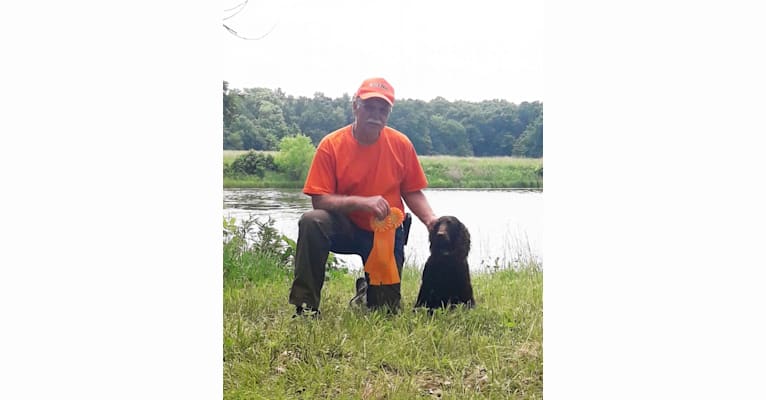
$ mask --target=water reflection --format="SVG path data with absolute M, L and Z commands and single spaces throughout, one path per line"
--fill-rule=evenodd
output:
M 299 190 L 281 189 L 283 190 L 269 189 L 228 189 L 224 191 L 224 208 L 247 210 L 304 210 L 311 207 L 311 202 L 309 197 L 305 195 Z

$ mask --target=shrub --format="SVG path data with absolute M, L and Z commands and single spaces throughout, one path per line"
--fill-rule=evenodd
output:
M 280 149 L 275 158 L 275 162 L 278 168 L 286 173 L 291 179 L 298 180 L 306 179 L 305 178 L 312 161 L 315 149 L 309 137 L 302 135 L 283 137 L 279 144 Z
M 248 153 L 238 156 L 224 172 L 225 175 L 254 175 L 262 178 L 266 170 L 276 170 L 276 166 L 273 155 L 268 154 L 258 153 L 252 150 L 251 149 Z
M 292 270 L 296 247 L 296 242 L 281 233 L 273 227 L 275 220 L 270 217 L 263 223 L 253 216 L 249 216 L 238 224 L 235 218 L 223 219 L 223 274 L 225 283 L 236 285 L 240 285 L 246 282 L 255 282 L 276 276 L 284 276 Z M 334 254 L 330 252 L 326 264 L 327 271 L 348 272 L 348 268 L 344 261 L 337 258 Z
M 261 222 L 256 218 L 251 216 L 237 225 L 235 218 L 225 219 L 223 233 L 224 243 L 224 249 L 234 257 L 240 257 L 246 253 L 255 253 L 275 258 L 280 266 L 287 267 L 291 266 L 295 248 L 295 243 L 286 236 L 281 234 L 277 229 L 273 227 L 275 221 L 269 216 L 265 222 Z

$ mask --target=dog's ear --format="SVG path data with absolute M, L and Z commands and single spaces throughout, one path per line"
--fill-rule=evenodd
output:
M 471 242 L 471 237 L 469 232 L 466 226 L 460 221 L 456 218 L 455 220 L 456 224 L 455 224 L 458 231 L 459 231 L 460 241 L 464 256 L 467 256 L 470 250 Z
M 429 241 L 432 242 L 433 242 L 434 237 L 437 230 L 440 222 L 438 219 L 431 227 L 428 231 Z

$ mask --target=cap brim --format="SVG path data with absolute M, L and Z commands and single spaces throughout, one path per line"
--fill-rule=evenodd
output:
M 385 96 L 385 95 L 375 92 L 367 92 L 369 93 L 364 93 L 359 95 L 359 99 L 360 98 L 364 100 L 375 97 L 383 99 L 390 105 L 393 106 L 393 104 L 390 99 Z

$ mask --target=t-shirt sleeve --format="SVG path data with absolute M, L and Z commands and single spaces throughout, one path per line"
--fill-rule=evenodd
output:
M 319 195 L 336 193 L 337 185 L 335 169 L 335 163 L 334 154 L 326 142 L 321 142 L 317 149 L 311 164 L 303 190 L 303 193 L 309 195 Z
M 428 182 L 417 156 L 415 149 L 411 142 L 407 142 L 405 148 L 405 177 L 401 184 L 400 189 L 402 193 L 407 193 L 424 189 L 428 186 Z

